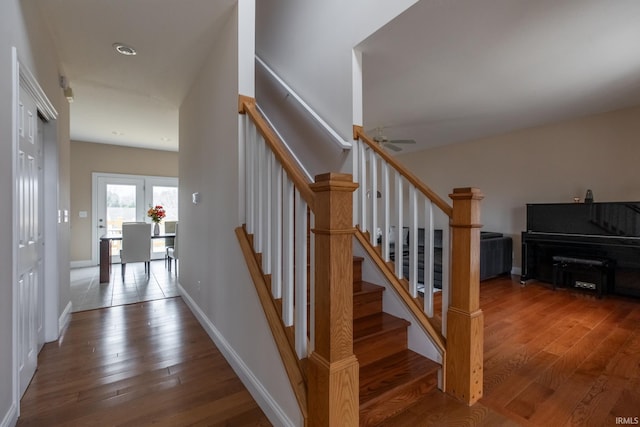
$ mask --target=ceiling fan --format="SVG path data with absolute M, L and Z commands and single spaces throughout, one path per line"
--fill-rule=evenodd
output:
M 412 139 L 393 139 L 391 140 L 386 137 L 383 132 L 383 127 L 377 127 L 375 130 L 375 135 L 373 136 L 373 140 L 383 147 L 397 152 L 403 149 L 394 144 L 414 144 L 417 142 Z

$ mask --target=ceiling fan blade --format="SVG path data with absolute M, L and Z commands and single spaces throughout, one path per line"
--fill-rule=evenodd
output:
M 410 139 L 402 140 L 398 139 L 400 140 L 392 140 L 388 141 L 389 143 L 398 144 L 415 144 L 416 142 L 417 141 Z
M 394 145 L 389 143 L 385 143 L 384 146 L 386 148 L 390 149 L 390 150 L 398 152 L 398 151 L 402 151 L 402 149 Z

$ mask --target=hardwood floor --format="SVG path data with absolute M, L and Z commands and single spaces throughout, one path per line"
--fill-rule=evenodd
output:
M 213 426 L 267 426 L 271 424 L 184 303 L 181 298 L 172 298 L 72 314 L 69 327 L 58 342 L 45 345 L 39 356 L 39 368 L 21 402 L 21 415 L 17 426 L 142 426 L 152 424 L 162 426 L 202 425 Z
M 533 282 L 522 288 L 516 279 L 502 277 L 481 283 L 481 306 L 485 315 L 485 371 L 484 398 L 471 408 L 437 391 L 426 395 L 404 412 L 386 421 L 383 426 L 616 426 L 616 417 L 640 417 L 640 300 L 608 296 L 600 300 L 590 295 L 564 290 L 552 291 L 549 286 Z M 71 324 L 59 342 L 46 345 L 40 355 L 38 371 L 22 402 L 22 415 L 17 426 L 100 425 L 140 426 L 154 423 L 167 426 L 200 425 L 257 426 L 270 424 L 180 298 L 164 300 L 73 314 Z
M 546 284 L 530 282 L 523 288 L 515 278 L 502 277 L 481 283 L 481 307 L 485 314 L 484 387 L 484 399 L 469 409 L 439 392 L 425 397 L 408 411 L 395 417 L 383 425 L 390 426 L 428 426 L 435 425 L 484 426 L 616 426 L 616 417 L 631 417 L 630 421 L 637 420 L 640 415 L 640 300 L 608 296 L 600 301 L 591 295 L 565 290 L 552 291 Z

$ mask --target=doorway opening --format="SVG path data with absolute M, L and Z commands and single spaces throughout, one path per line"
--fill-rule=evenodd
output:
M 99 240 L 104 234 L 117 235 L 122 233 L 122 222 L 151 222 L 147 215 L 147 211 L 151 206 L 162 205 L 166 212 L 166 216 L 161 224 L 161 233 L 166 223 L 178 221 L 178 178 L 172 177 L 146 176 L 104 173 L 92 173 L 92 179 L 93 183 L 92 200 L 93 209 L 92 264 L 97 266 Z M 172 244 L 161 239 L 154 239 L 152 247 L 152 259 L 164 259 L 167 244 Z M 112 263 L 119 263 L 120 241 L 112 241 Z

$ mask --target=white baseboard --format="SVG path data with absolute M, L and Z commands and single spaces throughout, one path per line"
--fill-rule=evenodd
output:
M 511 274 L 514 275 L 520 275 L 522 274 L 522 270 L 521 267 L 512 267 Z
M 207 333 L 253 397 L 269 419 L 275 425 L 296 427 L 295 425 L 277 403 L 235 351 L 182 286 L 178 284 L 180 294 Z
M 69 301 L 63 312 L 60 316 L 58 322 L 58 335 L 60 335 L 60 333 L 68 324 L 70 320 L 70 315 L 72 311 L 72 303 L 73 302 Z
M 83 260 L 79 261 L 71 261 L 70 264 L 70 268 L 77 268 L 92 267 L 97 265 L 90 260 Z
M 15 403 L 11 405 L 11 406 L 3 418 L 1 424 L 0 422 L 0 427 L 12 427 L 16 425 L 18 416 L 17 413 L 17 408 L 15 404 Z

